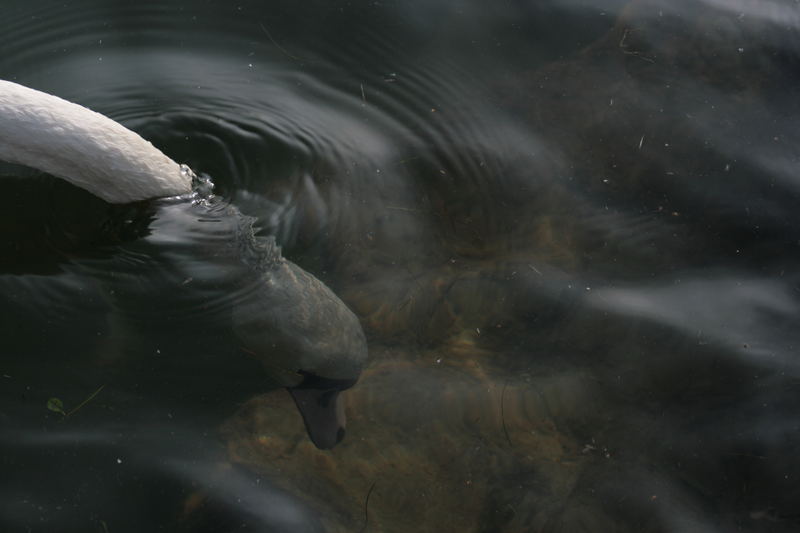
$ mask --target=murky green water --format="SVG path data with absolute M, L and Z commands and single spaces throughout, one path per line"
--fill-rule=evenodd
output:
M 275 235 L 286 257 L 326 282 L 359 317 L 369 341 L 370 360 L 357 385 L 346 392 L 348 435 L 332 452 L 313 447 L 293 402 L 238 345 L 226 309 L 247 291 L 240 272 L 215 252 L 226 233 L 198 231 L 177 212 L 153 205 L 114 209 L 63 182 L 17 167 L 1 166 L 4 208 L 0 216 L 0 530 L 12 532 L 425 531 L 797 531 L 800 469 L 799 254 L 800 6 L 794 1 L 640 0 L 559 0 L 547 2 L 70 2 L 7 1 L 0 4 L 0 77 L 49 92 L 104 113 L 142 134 L 174 159 L 212 177 L 223 199 L 257 219 L 261 235 Z M 50 398 L 59 398 L 70 417 L 48 410 Z

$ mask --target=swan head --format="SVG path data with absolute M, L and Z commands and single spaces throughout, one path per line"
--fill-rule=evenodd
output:
M 233 307 L 233 327 L 243 350 L 259 359 L 270 377 L 290 392 L 301 414 L 312 442 L 320 449 L 330 449 L 343 439 L 345 428 L 345 412 L 339 393 L 355 384 L 367 357 L 367 345 L 363 331 L 357 318 L 337 296 L 317 278 L 285 259 L 277 258 L 266 267 L 245 300 Z

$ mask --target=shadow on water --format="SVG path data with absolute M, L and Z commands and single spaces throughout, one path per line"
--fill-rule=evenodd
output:
M 142 245 L 159 228 L 157 215 L 142 207 L 108 235 L 109 206 L 47 177 L 3 181 L 8 207 L 0 217 L 3 356 L 0 446 L 4 465 L 2 525 L 23 531 L 98 530 L 263 531 L 796 531 L 797 527 L 800 369 L 796 357 L 799 300 L 796 134 L 800 20 L 790 3 L 701 0 L 613 2 L 567 0 L 537 5 L 511 1 L 490 10 L 480 2 L 273 5 L 86 4 L 86 10 L 14 3 L 5 19 L 0 75 L 69 98 L 123 121 L 174 158 L 212 176 L 225 200 L 257 219 L 259 235 L 275 235 L 289 258 L 330 285 L 360 318 L 370 344 L 370 361 L 357 386 L 345 393 L 349 433 L 333 451 L 320 451 L 310 442 L 290 396 L 257 381 L 260 369 L 238 350 L 223 309 L 240 277 L 212 257 L 216 240 L 167 230 L 155 248 Z M 213 281 L 206 285 L 189 282 L 175 260 L 187 242 L 213 250 L 190 266 Z M 46 409 L 48 398 L 59 397 L 70 410 L 102 386 L 99 395 L 67 419 Z M 110 298 L 103 288 L 115 274 L 122 293 Z

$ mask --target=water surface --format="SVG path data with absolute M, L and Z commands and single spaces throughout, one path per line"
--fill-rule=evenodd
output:
M 212 178 L 223 201 L 258 219 L 259 235 L 275 235 L 287 257 L 326 282 L 358 314 L 370 343 L 370 359 L 359 383 L 347 393 L 348 433 L 333 451 L 320 451 L 309 441 L 292 401 L 236 344 L 225 307 L 243 291 L 238 271 L 213 255 L 223 232 L 197 230 L 196 219 L 153 205 L 112 208 L 69 185 L 20 167 L 0 166 L 5 203 L 0 219 L 0 395 L 0 525 L 7 531 L 606 531 L 797 531 L 800 368 L 796 322 L 800 307 L 798 190 L 800 19 L 797 3 L 694 0 L 486 2 L 82 2 L 10 2 L 0 7 L 0 76 L 87 105 L 136 130 L 171 157 Z M 53 397 L 75 412 L 66 418 L 46 408 Z

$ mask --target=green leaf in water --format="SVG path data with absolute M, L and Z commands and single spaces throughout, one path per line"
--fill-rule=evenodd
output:
M 92 400 L 104 389 L 105 385 L 102 385 L 75 408 L 68 412 L 65 411 L 63 402 L 58 397 L 51 397 L 47 402 L 47 409 L 54 412 L 61 414 L 65 419 L 75 413 Z
M 67 414 L 64 409 L 63 402 L 59 398 L 53 397 L 47 401 L 47 409 L 54 412 L 59 413 L 64 416 L 68 415 Z

